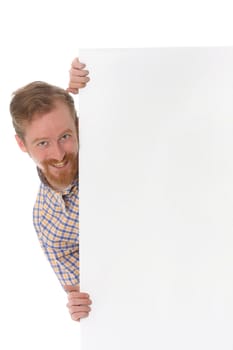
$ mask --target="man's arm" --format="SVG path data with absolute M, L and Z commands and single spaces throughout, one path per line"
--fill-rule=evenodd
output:
M 91 79 L 88 77 L 89 71 L 84 69 L 86 66 L 86 65 L 80 62 L 78 58 L 76 58 L 72 61 L 70 70 L 69 72 L 70 78 L 68 86 L 67 91 L 74 94 L 78 94 L 80 88 L 84 88 L 89 81 Z

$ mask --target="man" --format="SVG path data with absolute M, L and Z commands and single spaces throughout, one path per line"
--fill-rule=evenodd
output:
M 81 293 L 79 289 L 79 221 L 78 170 L 78 120 L 73 99 L 69 92 L 76 94 L 84 87 L 89 80 L 88 76 L 89 72 L 83 68 L 86 66 L 75 59 L 72 63 L 70 73 L 70 81 L 67 90 L 42 82 L 33 82 L 19 89 L 14 94 L 10 106 L 12 120 L 16 133 L 16 140 L 21 150 L 28 153 L 36 165 L 41 182 L 33 212 L 33 222 L 41 246 L 68 297 L 68 302 L 67 306 L 73 320 L 77 321 L 89 315 L 91 301 L 88 293 Z

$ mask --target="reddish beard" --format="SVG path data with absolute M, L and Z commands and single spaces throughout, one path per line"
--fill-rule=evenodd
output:
M 75 179 L 77 177 L 78 173 L 78 157 L 76 153 L 69 153 L 64 156 L 64 157 L 62 161 L 66 164 L 68 164 L 68 168 L 64 169 L 60 168 L 61 169 L 57 168 L 57 174 L 51 171 L 51 167 L 54 167 L 54 171 L 55 170 L 55 166 L 58 161 L 54 159 L 45 160 L 45 161 L 41 163 L 42 168 L 43 170 L 42 171 L 48 182 L 51 186 L 52 187 L 57 190 L 62 190 L 69 186 Z

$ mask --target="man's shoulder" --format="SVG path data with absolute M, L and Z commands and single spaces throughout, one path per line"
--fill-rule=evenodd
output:
M 34 205 L 34 210 L 39 209 L 41 209 L 44 205 L 44 203 L 46 203 L 48 197 L 51 196 L 51 192 L 47 186 L 42 183 L 41 183 L 38 190 L 36 197 L 36 199 Z
M 56 201 L 54 197 L 54 191 L 47 186 L 43 183 L 41 183 L 38 190 L 34 204 L 33 209 L 33 218 L 34 224 L 39 223 L 44 216 L 51 208 L 54 204 Z
M 42 201 L 45 196 L 46 198 L 46 189 L 44 184 L 42 183 L 40 183 L 37 193 L 36 198 L 36 202 L 40 201 L 41 199 Z

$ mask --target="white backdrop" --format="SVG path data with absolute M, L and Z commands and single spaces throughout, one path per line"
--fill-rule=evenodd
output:
M 80 135 L 81 141 L 80 177 L 81 277 L 82 288 L 91 293 L 94 301 L 92 315 L 82 323 L 82 350 L 129 349 L 229 350 L 233 348 L 233 233 L 233 163 L 232 159 L 233 139 L 233 48 L 164 48 L 158 49 L 81 50 L 80 55 L 93 72 L 92 81 L 80 97 Z

